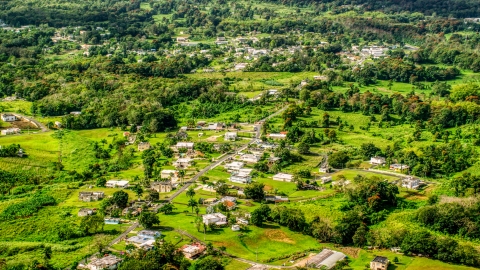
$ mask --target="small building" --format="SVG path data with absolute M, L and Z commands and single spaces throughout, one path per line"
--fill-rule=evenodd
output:
M 134 236 L 130 237 L 124 241 L 128 244 L 131 244 L 137 247 L 139 247 L 147 242 L 152 241 L 151 239 L 146 238 L 136 235 L 138 236 Z
M 140 214 L 142 209 L 141 207 L 127 207 L 122 210 L 122 215 L 125 216 L 129 214 L 133 216 L 136 216 Z
M 381 256 L 376 256 L 370 263 L 370 269 L 373 270 L 385 270 L 388 268 L 389 262 L 388 258 Z
M 286 139 L 286 134 L 278 133 L 272 133 L 267 135 L 267 138 L 269 138 L 273 140 L 282 140 Z
M 237 171 L 243 168 L 244 164 L 243 162 L 230 162 L 232 163 L 225 164 L 224 167 L 228 172 Z
M 212 123 L 214 124 L 210 124 L 204 129 L 209 130 L 217 131 L 222 130 L 225 128 L 225 125 L 222 123 Z
M 187 259 L 192 259 L 203 253 L 206 249 L 206 247 L 200 243 L 194 242 L 196 243 L 188 244 L 190 245 L 185 245 L 181 248 L 180 249 L 181 251 Z
M 137 147 L 138 151 L 143 151 L 147 150 L 151 148 L 151 146 L 149 142 L 140 142 Z
M 226 132 L 224 136 L 224 140 L 227 141 L 234 141 L 238 138 L 237 133 L 238 132 Z
M 241 229 L 240 225 L 236 224 L 234 226 L 233 224 L 231 228 L 232 230 L 233 231 L 240 231 Z
M 62 128 L 62 123 L 58 121 L 55 121 L 54 124 L 55 127 L 58 128 Z
M 321 268 L 330 269 L 334 267 L 337 262 L 345 259 L 346 255 L 340 252 L 335 251 L 328 249 L 323 249 L 322 251 L 314 256 L 309 258 L 306 266 L 308 267 L 317 268 Z
M 70 114 L 76 116 L 81 115 L 81 111 L 74 111 L 70 112 Z
M 139 232 L 138 233 L 137 235 L 142 237 L 154 240 L 160 237 L 161 236 L 161 232 L 153 230 L 143 230 Z
M 174 182 L 178 181 L 178 171 L 176 170 L 162 170 L 160 174 L 161 174 L 161 179 L 166 179 L 172 182 Z
M 154 190 L 159 193 L 166 193 L 171 192 L 173 188 L 171 182 L 164 181 L 166 182 L 152 182 L 151 185 L 151 189 Z
M 330 171 L 330 167 L 329 169 L 328 165 L 324 165 L 326 166 L 322 166 L 319 168 L 319 172 L 324 173 L 329 173 Z
M 5 113 L 1 115 L 1 120 L 5 122 L 13 122 L 17 120 L 17 117 L 16 116 L 12 114 Z
M 389 168 L 391 170 L 393 170 L 397 172 L 401 172 L 405 171 L 409 169 L 409 166 L 404 164 L 391 164 Z
M 321 180 L 322 184 L 324 184 L 328 183 L 332 181 L 332 177 L 330 176 L 325 176 L 327 177 L 322 177 Z
M 277 96 L 279 95 L 279 91 L 276 89 L 272 89 L 268 90 L 267 94 L 271 96 Z
M 107 255 L 107 256 L 100 258 L 93 259 L 86 265 L 82 267 L 81 265 L 78 267 L 89 269 L 89 270 L 116 269 L 118 266 L 123 260 L 122 258 L 117 257 L 113 255 Z
M 370 162 L 370 164 L 375 165 L 384 165 L 386 163 L 386 159 L 384 157 L 376 156 L 375 157 L 371 157 Z
M 293 180 L 293 175 L 284 173 L 277 173 L 277 174 L 273 176 L 273 180 L 278 181 L 288 182 L 292 182 Z
M 251 182 L 251 177 L 250 173 L 239 171 L 237 172 L 233 172 L 230 177 L 229 180 L 232 182 L 244 184 L 247 184 Z
M 110 180 L 106 182 L 106 187 L 111 188 L 128 188 L 129 184 L 129 181 L 125 180 Z
M 249 221 L 243 218 L 236 218 L 237 224 L 246 225 L 250 224 L 249 223 Z
M 211 214 L 207 214 L 202 216 L 203 222 L 204 224 L 208 225 L 212 224 L 217 225 L 226 225 L 227 223 L 227 217 L 221 213 L 215 213 Z
M 79 210 L 78 215 L 79 217 L 90 216 L 88 215 L 93 215 L 94 211 L 91 209 L 87 208 L 83 208 Z
M 184 37 L 177 37 L 176 39 L 177 43 L 181 43 L 188 42 L 188 38 Z
M 104 198 L 104 192 L 79 192 L 79 200 L 86 202 L 97 201 Z
M 266 197 L 265 195 L 265 201 L 270 202 L 278 203 L 283 202 L 287 202 L 289 201 L 288 197 L 276 196 L 271 195 L 267 195 Z
M 104 218 L 105 225 L 106 224 L 112 224 L 117 225 L 121 223 L 121 222 L 120 218 Z
M 257 155 L 251 154 L 244 154 L 240 156 L 240 160 L 249 163 L 256 163 L 260 161 L 261 157 Z
M 410 176 L 402 180 L 401 185 L 403 187 L 410 189 L 415 189 L 415 190 L 419 188 L 421 183 L 421 181 L 417 178 L 415 178 Z
M 192 165 L 193 160 L 189 158 L 179 158 L 173 163 L 173 167 L 174 166 L 178 168 L 187 168 Z
M 194 143 L 192 142 L 179 142 L 175 145 L 175 149 L 179 150 L 180 149 L 185 148 L 183 149 L 193 150 L 194 146 Z
M 17 128 L 7 128 L 9 129 L 1 130 L 1 134 L 7 136 L 5 135 L 9 135 L 20 134 L 21 133 L 21 129 Z

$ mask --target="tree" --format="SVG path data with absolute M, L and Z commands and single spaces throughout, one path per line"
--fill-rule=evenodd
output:
M 97 179 L 96 184 L 97 187 L 105 187 L 107 181 L 106 180 L 104 177 L 101 177 Z
M 260 201 L 264 199 L 265 198 L 265 194 L 264 189 L 265 185 L 263 183 L 255 182 L 256 183 L 252 183 L 246 186 L 244 192 L 247 198 L 250 198 L 254 200 L 255 201 Z
M 180 170 L 178 171 L 178 175 L 180 178 L 182 183 L 183 183 L 185 175 L 186 175 L 186 171 L 184 170 Z
M 138 199 L 140 199 L 143 193 L 143 191 L 142 187 L 138 184 L 136 184 L 132 189 L 136 194 Z
M 325 112 L 323 116 L 321 126 L 325 128 L 328 128 L 330 126 L 330 122 L 329 118 L 330 118 L 329 114 Z
M 157 215 L 154 213 L 146 211 L 142 211 L 139 216 L 138 220 L 139 222 L 144 228 L 149 229 L 153 227 L 153 225 L 159 224 L 160 222 L 160 221 Z
M 150 190 L 147 196 L 147 199 L 150 201 L 158 201 L 160 197 L 158 192 L 154 191 L 155 190 Z
M 221 180 L 217 182 L 215 186 L 215 190 L 219 195 L 223 196 L 228 194 L 229 190 L 228 186 L 224 183 L 226 182 Z
M 113 194 L 112 201 L 115 205 L 122 209 L 126 207 L 128 203 L 129 197 L 128 193 L 122 190 L 118 191 L 117 191 Z
M 45 264 L 49 265 L 48 264 L 48 263 L 52 257 L 52 250 L 51 246 L 46 246 L 43 251 L 43 258 L 45 262 Z
M 345 167 L 347 162 L 349 161 L 349 157 L 347 153 L 343 151 L 338 151 L 340 152 L 335 152 L 329 155 L 328 161 L 329 165 L 333 167 L 334 168 L 340 169 Z
M 367 237 L 368 227 L 364 224 L 363 224 L 359 227 L 358 228 L 353 236 L 353 242 L 356 247 L 364 247 L 367 242 Z
M 297 148 L 298 148 L 298 152 L 301 154 L 309 154 L 310 152 L 310 145 L 304 142 L 300 142 Z
M 212 256 L 207 256 L 197 261 L 193 266 L 193 270 L 224 270 L 225 268 L 218 259 L 217 259 Z
M 187 206 L 191 207 L 192 209 L 192 214 L 194 209 L 198 204 L 198 202 L 192 198 L 190 198 L 190 200 L 188 202 Z
M 169 203 L 164 204 L 162 207 L 160 207 L 158 211 L 161 212 L 162 212 L 166 215 L 170 213 L 172 213 L 172 212 L 175 208 L 173 204 L 169 202 Z
M 265 205 L 262 205 L 258 208 L 254 210 L 251 214 L 251 218 L 250 220 L 252 223 L 253 224 L 257 226 L 262 226 L 262 224 L 266 221 L 270 214 L 271 210 L 269 206 L 264 204 Z
M 381 154 L 381 150 L 372 143 L 365 143 L 361 145 L 360 152 L 364 158 L 365 159 L 369 159 L 379 154 Z
M 195 195 L 196 194 L 193 188 L 194 187 L 190 187 L 187 191 L 186 194 L 188 197 L 193 198 Z

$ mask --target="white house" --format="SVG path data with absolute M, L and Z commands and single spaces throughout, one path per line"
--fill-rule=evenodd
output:
M 268 134 L 267 137 L 274 140 L 281 140 L 286 139 L 286 134 L 278 133 L 270 133 L 272 134 Z
M 161 232 L 152 230 L 143 230 L 137 233 L 138 236 L 149 239 L 154 240 L 159 237 L 161 236 Z
M 161 173 L 161 179 L 167 179 L 173 181 L 171 182 L 176 182 L 178 179 L 178 171 L 176 170 L 162 170 Z
M 324 184 L 328 183 L 332 181 L 332 177 L 330 176 L 325 176 L 327 177 L 322 177 L 321 180 L 322 184 Z
M 227 223 L 227 217 L 221 213 L 215 213 L 211 214 L 202 215 L 203 223 L 207 225 L 213 224 L 218 225 L 226 225 Z
M 280 92 L 276 89 L 272 89 L 268 90 L 268 95 L 275 96 L 277 96 L 279 93 Z
M 176 160 L 173 165 L 174 166 L 178 168 L 186 168 L 190 166 L 192 164 L 193 160 L 189 158 L 180 158 Z
M 192 142 L 178 142 L 175 146 L 175 147 L 177 150 L 181 148 L 185 148 L 190 150 L 194 148 L 194 143 Z
M 21 133 L 21 129 L 17 128 L 7 128 L 9 129 L 2 130 L 1 133 L 3 135 L 10 135 L 17 134 Z
M 238 171 L 240 172 L 233 172 L 229 179 L 232 182 L 244 184 L 250 183 L 251 182 L 251 178 L 250 173 L 246 172 L 242 172 Z
M 420 181 L 418 178 L 408 177 L 402 180 L 402 187 L 404 187 L 410 189 L 418 189 L 420 185 L 421 182 Z
M 231 231 L 240 231 L 240 229 L 241 229 L 239 225 L 232 225 L 231 229 L 233 230 Z
M 238 132 L 226 132 L 224 136 L 224 140 L 227 141 L 234 141 L 238 138 L 237 133 Z
M 284 173 L 277 173 L 277 174 L 273 176 L 273 180 L 280 181 L 288 182 L 292 182 L 293 180 L 293 175 Z
M 260 161 L 260 156 L 259 156 L 252 154 L 244 154 L 240 156 L 240 160 L 248 163 L 256 163 Z
M 91 270 L 112 269 L 116 269 L 120 263 L 124 259 L 115 256 L 113 255 L 107 255 L 109 256 L 104 256 L 106 257 L 92 259 L 88 264 L 83 267 L 84 268 Z M 81 267 L 81 266 L 82 265 L 78 266 Z
M 129 185 L 129 181 L 125 180 L 110 180 L 106 182 L 106 187 L 111 188 L 127 188 Z
M 17 120 L 16 116 L 12 114 L 9 114 L 5 113 L 1 115 L 1 117 L 2 121 L 7 122 L 12 122 Z
M 235 171 L 237 171 L 243 168 L 244 164 L 243 162 L 239 162 L 235 161 L 236 162 L 232 162 L 224 165 L 224 168 L 227 169 L 228 172 Z
M 245 69 L 247 67 L 247 63 L 239 63 L 235 65 L 234 70 L 237 71 Z
M 370 162 L 370 164 L 375 165 L 382 165 L 386 163 L 386 159 L 384 157 L 376 156 L 375 157 L 371 157 Z
M 347 256 L 344 254 L 340 252 L 335 251 L 328 249 L 323 249 L 321 252 L 309 258 L 307 262 L 304 266 L 314 268 L 320 268 L 324 267 L 326 269 L 330 269 L 334 267 L 338 261 L 344 260 Z

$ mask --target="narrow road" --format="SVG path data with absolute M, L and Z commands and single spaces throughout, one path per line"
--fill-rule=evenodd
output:
M 33 123 L 39 128 L 40 128 L 42 132 L 46 132 L 50 130 L 44 125 L 38 121 L 32 118 L 16 113 L 11 113 L 14 115 L 18 118 L 22 118 L 27 120 Z

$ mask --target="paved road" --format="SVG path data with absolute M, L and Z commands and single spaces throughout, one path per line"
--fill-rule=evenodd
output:
M 38 121 L 34 119 L 17 113 L 12 113 L 18 118 L 23 118 L 34 123 L 36 126 L 40 128 L 42 132 L 45 132 L 50 130 L 44 125 Z

